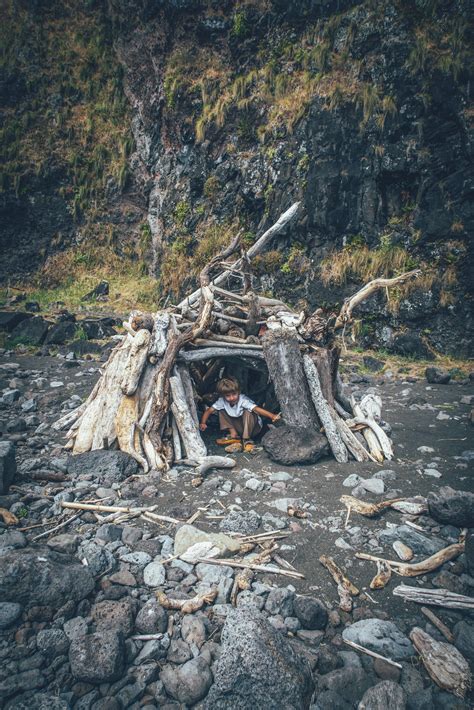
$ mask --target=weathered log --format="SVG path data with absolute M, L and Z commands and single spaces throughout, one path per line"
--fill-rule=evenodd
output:
M 371 460 L 373 461 L 374 459 L 358 440 L 349 428 L 344 420 L 339 417 L 335 410 L 328 405 L 336 427 L 341 438 L 347 448 L 354 458 L 356 460 L 360 462 Z
M 174 453 L 174 458 L 176 462 L 182 460 L 183 456 L 181 442 L 178 427 L 174 415 L 171 422 L 172 432 L 172 437 Z
M 200 338 L 195 339 L 194 344 L 201 347 L 212 348 L 220 347 L 232 350 L 238 349 L 243 350 L 261 350 L 263 346 L 253 343 L 247 343 L 241 340 L 226 338 L 228 339 L 207 339 Z M 232 340 L 236 341 L 238 342 L 232 342 Z
M 197 470 L 197 475 L 203 476 L 206 472 L 212 468 L 225 468 L 227 469 L 234 468 L 236 464 L 235 460 L 229 457 L 214 455 L 216 456 L 206 456 L 199 460 L 199 464 Z
M 319 375 L 320 387 L 325 400 L 332 406 L 334 406 L 334 387 L 332 367 L 332 356 L 327 348 L 313 348 L 311 351 L 311 355 L 308 355 L 311 359 Z
M 377 573 L 371 581 L 370 586 L 371 589 L 383 589 L 387 585 L 391 578 L 391 569 L 389 565 L 385 562 L 377 561 Z
M 304 374 L 303 359 L 296 336 L 287 331 L 280 330 L 266 333 L 262 340 L 264 356 L 280 407 L 283 418 L 288 425 L 305 429 L 312 429 L 319 431 L 320 426 Z
M 452 644 L 437 641 L 420 628 L 414 627 L 410 634 L 410 638 L 419 654 L 426 669 L 431 678 L 438 686 L 451 692 L 458 697 L 463 698 L 471 687 L 471 674 L 468 662 Z
M 322 554 L 319 559 L 320 563 L 328 570 L 336 583 L 338 592 L 340 599 L 340 607 L 343 611 L 350 612 L 352 611 L 353 605 L 351 595 L 357 596 L 359 593 L 359 589 L 354 585 L 352 583 L 342 571 L 331 557 Z
M 124 395 L 131 396 L 136 392 L 142 373 L 146 363 L 151 339 L 151 335 L 148 330 L 142 329 L 138 331 L 133 339 L 128 360 L 124 368 L 121 385 L 121 389 Z
M 170 383 L 173 400 L 173 405 L 172 409 L 182 442 L 188 458 L 200 458 L 207 455 L 207 449 L 202 439 L 196 419 L 192 413 L 192 404 L 188 400 L 180 372 L 176 367 L 174 371 L 174 376 L 170 378 Z M 182 458 L 177 456 L 175 458 Z
M 166 334 L 170 323 L 170 315 L 166 312 L 158 312 L 155 316 L 154 321 L 154 325 L 148 355 L 158 358 L 163 356 L 166 350 L 167 340 Z
M 318 371 L 312 359 L 306 353 L 303 357 L 303 365 L 312 399 L 317 413 L 323 427 L 331 449 L 335 457 L 338 462 L 347 462 L 349 457 L 346 447 L 341 438 L 328 406 L 328 401 L 324 398 L 320 382 Z
M 446 589 L 434 589 L 415 587 L 402 584 L 396 587 L 393 592 L 396 596 L 400 596 L 407 600 L 422 604 L 426 604 L 448 608 L 474 611 L 474 597 L 470 597 L 452 592 Z
M 233 357 L 244 357 L 258 359 L 263 359 L 264 357 L 262 351 L 257 349 L 231 348 L 227 343 L 225 347 L 212 347 L 189 351 L 183 351 L 178 355 L 178 360 L 186 362 L 195 362 L 212 359 L 212 358 Z
M 274 225 L 264 233 L 246 253 L 249 260 L 264 251 L 268 244 L 275 235 L 281 232 L 296 215 L 299 209 L 301 203 L 297 202 L 282 214 Z M 213 284 L 218 285 L 224 283 L 227 278 L 232 274 L 232 270 L 239 269 L 242 262 L 241 258 L 232 265 L 231 269 L 223 272 L 213 279 Z M 196 303 L 200 296 L 200 289 L 198 289 L 179 303 L 180 308 L 188 305 L 192 305 Z

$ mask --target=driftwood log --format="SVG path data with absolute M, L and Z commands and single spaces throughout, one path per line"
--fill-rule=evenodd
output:
M 420 628 L 416 627 L 410 632 L 410 637 L 427 671 L 435 683 L 440 687 L 451 692 L 458 697 L 463 698 L 471 687 L 471 674 L 468 662 L 452 644 L 437 641 Z

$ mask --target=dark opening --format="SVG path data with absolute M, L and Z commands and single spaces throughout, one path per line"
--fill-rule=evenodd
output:
M 264 360 L 254 360 L 249 358 L 235 357 L 231 356 L 190 363 L 189 367 L 195 390 L 199 417 L 201 417 L 206 407 L 212 406 L 219 396 L 216 390 L 218 380 L 226 376 L 235 376 L 241 385 L 241 393 L 245 394 L 259 406 L 269 411 L 278 412 L 279 406 L 266 364 Z M 202 435 L 205 441 L 214 437 L 219 431 L 218 416 L 212 415 L 208 422 L 208 429 Z M 267 429 L 265 420 L 262 436 Z

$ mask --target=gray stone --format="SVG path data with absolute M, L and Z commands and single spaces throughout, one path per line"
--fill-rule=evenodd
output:
M 68 620 L 64 623 L 63 628 L 66 635 L 70 640 L 76 639 L 81 637 L 87 634 L 88 630 L 88 625 L 86 621 L 82 616 L 78 616 Z
M 106 572 L 115 570 L 116 565 L 116 561 L 113 555 L 105 548 L 100 546 L 94 542 L 85 540 L 80 546 L 78 552 L 79 559 L 85 559 L 88 567 L 94 576 L 98 576 Z
M 434 367 L 428 367 L 425 371 L 426 380 L 431 384 L 448 384 L 452 376 L 446 371 L 440 368 Z
M 159 562 L 152 562 L 144 568 L 143 575 L 144 582 L 147 586 L 152 587 L 157 587 L 162 586 L 166 579 L 166 573 L 165 568 L 163 564 Z
M 148 661 L 163 659 L 166 655 L 166 651 L 160 639 L 153 639 L 146 642 L 142 649 L 136 658 L 134 662 L 137 666 Z
M 34 316 L 21 321 L 11 332 L 10 338 L 12 343 L 19 342 L 25 345 L 36 346 L 41 345 L 44 341 L 48 332 L 49 327 L 49 323 L 39 316 Z
M 5 530 L 0 536 L 0 551 L 4 554 L 8 551 L 15 549 L 19 549 L 27 547 L 27 539 L 24 534 L 19 531 L 15 530 Z
M 123 528 L 119 526 L 114 524 L 104 524 L 98 528 L 96 533 L 96 537 L 102 540 L 107 543 L 121 540 Z
M 37 411 L 38 407 L 36 400 L 34 398 L 30 398 L 21 403 L 21 410 L 26 413 L 29 413 Z
M 385 489 L 385 486 L 383 480 L 379 478 L 372 478 L 370 479 L 361 479 L 359 484 L 367 491 L 376 495 L 379 495 L 383 493 Z
M 463 620 L 457 623 L 454 627 L 454 644 L 462 654 L 472 662 L 474 662 L 474 625 Z
M 183 704 L 191 706 L 204 698 L 212 684 L 212 674 L 208 664 L 203 656 L 198 656 L 177 668 L 169 665 L 165 666 L 160 674 L 160 678 L 168 694 Z
M 295 596 L 294 592 L 286 588 L 275 588 L 269 592 L 265 606 L 265 610 L 271 615 L 279 614 L 284 617 L 293 615 L 294 600 Z
M 168 616 L 166 610 L 158 604 L 155 599 L 152 599 L 147 602 L 138 613 L 135 620 L 135 627 L 138 633 L 143 634 L 165 633 L 168 623 Z
M 358 710 L 386 710 L 390 707 L 390 710 L 405 710 L 406 706 L 406 694 L 400 685 L 390 680 L 384 680 L 366 691 L 359 704 Z
M 0 441 L 0 495 L 7 495 L 9 487 L 14 481 L 16 476 L 16 472 L 15 447 L 13 443 L 9 441 Z
M 91 616 L 95 623 L 97 631 L 110 630 L 120 631 L 127 637 L 132 631 L 133 625 L 132 602 L 128 596 L 116 601 L 112 600 L 102 601 L 94 604 L 91 610 Z
M 199 563 L 195 569 L 195 573 L 198 579 L 210 585 L 213 584 L 218 584 L 222 578 L 230 578 L 233 576 L 234 572 L 233 568 L 226 566 L 215 565 L 206 563 Z
M 370 678 L 363 669 L 349 666 L 331 671 L 318 679 L 318 702 L 322 693 L 332 693 L 331 700 L 336 702 L 341 699 L 346 702 L 350 702 L 350 708 L 354 708 L 356 702 L 360 699 L 371 684 Z M 338 706 L 330 705 L 324 707 L 328 710 Z
M 264 481 L 262 481 L 256 478 L 250 478 L 245 482 L 245 486 L 246 488 L 255 492 L 259 492 L 263 490 L 265 488 L 265 484 Z
M 0 630 L 5 629 L 12 625 L 21 615 L 22 608 L 20 604 L 13 602 L 0 602 Z
M 342 484 L 344 487 L 353 488 L 359 484 L 363 479 L 359 475 L 355 474 L 351 474 L 347 477 L 346 477 Z
M 10 405 L 21 398 L 21 391 L 18 389 L 9 389 L 4 392 L 2 398 L 3 403 Z
M 95 684 L 115 681 L 121 678 L 124 668 L 124 643 L 122 635 L 114 631 L 103 631 L 100 633 L 96 633 L 74 639 L 71 643 L 69 651 L 69 658 L 72 674 L 77 680 Z
M 291 709 L 300 710 L 308 707 L 314 688 L 310 667 L 304 657 L 296 652 L 284 636 L 272 628 L 264 616 L 255 609 L 246 607 L 229 610 L 221 635 L 222 643 L 220 656 L 214 667 L 214 682 L 204 704 L 206 710 L 249 710 L 257 708 L 290 708 L 289 701 L 291 697 Z
M 182 637 L 187 644 L 200 648 L 206 640 L 206 626 L 201 618 L 191 614 L 187 615 L 184 615 L 181 625 L 181 633 Z
M 408 637 L 403 634 L 393 622 L 374 618 L 359 620 L 343 630 L 342 635 L 344 639 L 357 643 L 368 648 L 368 649 L 396 660 L 403 660 L 412 657 L 415 653 L 414 649 Z
M 122 541 L 124 544 L 133 546 L 142 538 L 143 532 L 139 528 L 131 526 L 124 526 L 122 534 Z
M 94 587 L 94 579 L 88 569 L 74 558 L 67 555 L 54 552 L 45 547 L 35 547 L 34 551 L 28 548 L 11 552 L 0 558 L 0 599 L 7 601 L 14 601 L 29 606 L 36 605 L 58 608 L 71 598 L 76 603 L 87 597 Z
M 271 429 L 262 437 L 262 443 L 267 453 L 271 459 L 285 465 L 292 465 L 298 463 L 314 463 L 323 457 L 329 455 L 329 446 L 326 437 L 312 429 L 302 429 L 297 427 L 286 425 Z
M 394 528 L 390 528 L 382 531 L 379 536 L 380 542 L 384 544 L 392 544 L 395 540 L 400 540 L 411 548 L 415 554 L 430 556 L 434 554 L 445 547 L 445 541 L 432 536 L 428 537 L 422 534 L 406 525 L 402 525 Z
M 465 554 L 467 569 L 470 575 L 474 577 L 474 530 L 470 529 L 467 534 L 465 545 Z
M 181 664 L 185 663 L 192 658 L 192 654 L 189 646 L 184 640 L 180 639 L 176 639 L 171 641 L 167 656 L 167 660 L 172 663 Z
M 80 536 L 72 534 L 67 533 L 63 533 L 55 536 L 49 539 L 46 544 L 51 549 L 58 552 L 69 554 L 74 554 L 79 544 L 80 540 Z
M 286 482 L 292 479 L 292 475 L 285 471 L 278 471 L 276 472 L 272 472 L 270 475 L 269 479 L 271 483 L 278 482 Z
M 66 655 L 69 647 L 69 640 L 65 632 L 60 629 L 45 629 L 38 632 L 36 639 L 37 647 L 43 654 L 49 658 L 54 658 L 61 655 Z
M 328 620 L 328 614 L 326 608 L 319 600 L 312 597 L 297 596 L 294 601 L 294 613 L 300 622 L 303 628 L 311 630 L 320 630 L 326 627 Z
M 122 451 L 106 450 L 96 450 L 68 457 L 68 474 L 80 477 L 86 475 L 93 474 L 95 480 L 103 485 L 111 485 L 122 481 L 138 472 L 139 468 L 139 463 L 129 455 Z
M 440 488 L 439 493 L 430 493 L 428 497 L 429 514 L 438 522 L 453 525 L 459 527 L 474 527 L 474 493 L 466 491 L 457 491 L 447 486 Z
M 152 556 L 145 552 L 141 551 L 136 551 L 122 555 L 120 559 L 124 562 L 135 565 L 138 567 L 142 568 L 148 565 L 152 562 Z
M 185 552 L 188 548 L 197 543 L 202 542 L 212 542 L 214 546 L 219 548 L 221 556 L 225 556 L 231 553 L 239 551 L 241 545 L 238 541 L 223 533 L 207 533 L 197 528 L 190 525 L 182 525 L 176 532 L 174 543 L 174 554 L 179 556 Z
M 245 535 L 249 535 L 255 533 L 259 528 L 261 521 L 261 517 L 255 510 L 250 510 L 248 511 L 234 511 L 225 516 L 223 520 L 220 523 L 219 527 L 222 532 L 236 532 Z

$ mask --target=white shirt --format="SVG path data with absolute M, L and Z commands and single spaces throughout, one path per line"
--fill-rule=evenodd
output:
M 252 411 L 257 405 L 250 398 L 241 393 L 235 405 L 231 405 L 224 397 L 220 397 L 212 406 L 213 409 L 217 411 L 221 410 L 225 410 L 228 415 L 235 418 L 242 416 L 244 410 Z M 259 424 L 263 424 L 261 418 L 257 415 Z

